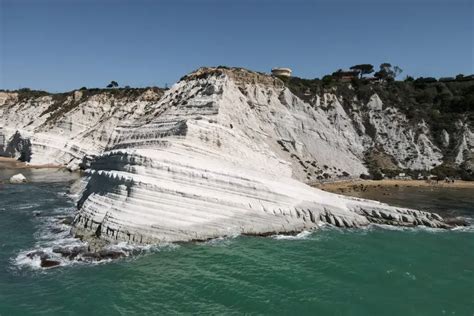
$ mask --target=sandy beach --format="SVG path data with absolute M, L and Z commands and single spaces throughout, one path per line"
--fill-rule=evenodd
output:
M 474 189 L 474 181 L 468 181 L 456 180 L 454 183 L 442 181 L 436 182 L 437 181 L 417 180 L 398 180 L 386 179 L 384 180 L 358 180 L 334 182 L 312 185 L 315 187 L 329 192 L 338 193 L 347 193 L 353 191 L 363 191 L 384 188 L 406 187 L 410 187 L 414 188 L 418 187 L 445 188 L 470 188 Z
M 37 165 L 27 163 L 16 160 L 18 159 L 5 157 L 0 157 L 0 169 L 35 169 L 50 168 L 57 169 L 64 168 L 64 166 L 60 165 L 51 164 Z

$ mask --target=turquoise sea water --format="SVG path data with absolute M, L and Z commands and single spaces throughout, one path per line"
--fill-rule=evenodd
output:
M 451 231 L 424 229 L 400 229 L 373 227 L 367 229 L 347 230 L 328 228 L 294 237 L 277 236 L 264 238 L 241 237 L 143 250 L 141 254 L 112 262 L 97 264 L 77 263 L 53 269 L 37 269 L 23 257 L 25 251 L 50 246 L 68 239 L 63 227 L 57 224 L 57 218 L 74 211 L 73 201 L 67 196 L 67 183 L 40 183 L 21 185 L 0 185 L 0 315 L 97 315 L 220 314 L 353 315 L 474 315 L 474 232 L 471 228 Z M 430 190 L 401 190 L 392 192 L 386 198 L 403 206 L 429 208 L 441 213 L 460 214 L 474 218 L 473 190 L 434 191 Z

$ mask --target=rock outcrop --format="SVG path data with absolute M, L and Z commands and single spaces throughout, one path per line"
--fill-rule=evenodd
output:
M 379 137 L 380 149 L 394 159 L 393 163 L 420 168 L 441 163 L 442 151 L 432 143 L 427 127 L 419 126 L 415 134 L 404 121 L 403 115 L 393 108 L 383 108 L 379 97 L 375 94 L 366 105 L 370 110 L 362 116 L 356 111 L 347 112 L 336 94 L 325 93 L 308 103 L 291 92 L 280 79 L 242 69 L 203 68 L 184 77 L 168 91 L 146 98 L 144 93 L 132 100 L 120 100 L 106 93 L 84 98 L 79 90 L 65 98 L 66 106 L 56 108 L 50 96 L 43 96 L 34 107 L 31 101 L 20 101 L 13 93 L 0 95 L 1 123 L 6 140 L 16 133 L 31 142 L 31 160 L 35 163 L 64 163 L 72 170 L 81 166 L 88 171 L 88 184 L 78 204 L 79 211 L 73 223 L 75 235 L 88 239 L 92 237 L 108 241 L 126 241 L 140 244 L 200 240 L 237 234 L 260 235 L 279 233 L 292 233 L 315 228 L 325 223 L 340 227 L 359 227 L 374 223 L 407 226 L 423 225 L 432 227 L 447 228 L 451 226 L 436 214 L 394 207 L 373 201 L 345 197 L 315 189 L 306 184 L 326 178 L 355 177 L 368 172 L 364 159 L 367 151 Z M 375 129 L 369 137 L 364 123 L 367 119 Z M 473 149 L 466 139 L 466 152 Z M 408 155 L 411 149 L 416 155 Z
M 28 181 L 24 175 L 20 173 L 20 174 L 13 175 L 9 180 L 10 183 L 15 184 L 24 183 Z
M 83 161 L 103 152 L 109 140 L 110 135 L 119 122 L 133 121 L 143 115 L 149 106 L 155 104 L 163 94 L 163 90 L 155 89 L 134 89 L 124 92 L 116 90 L 81 90 L 68 93 L 52 95 L 41 93 L 39 97 L 33 92 L 0 92 L 0 155 L 17 158 L 23 161 L 31 162 L 37 165 L 44 164 L 64 165 L 73 170 L 77 170 Z

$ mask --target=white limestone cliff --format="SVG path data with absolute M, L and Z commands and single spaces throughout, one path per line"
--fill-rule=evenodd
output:
M 31 146 L 31 157 L 27 161 L 37 164 L 58 164 L 67 166 L 70 170 L 77 170 L 84 157 L 97 155 L 103 152 L 109 140 L 110 135 L 119 122 L 123 122 L 140 117 L 144 113 L 146 106 L 153 104 L 161 97 L 162 92 L 149 90 L 134 98 L 117 98 L 110 94 L 104 93 L 95 94 L 89 97 L 83 96 L 83 91 L 76 91 L 60 103 L 51 96 L 20 100 L 17 93 L 0 92 L 0 140 L 3 140 L 3 145 L 0 141 L 0 152 L 7 149 L 9 139 L 14 148 L 16 144 L 15 139 L 15 132 L 20 140 L 28 140 Z M 13 150 L 14 157 L 19 158 L 22 150 Z
M 314 161 L 317 168 L 323 162 L 358 173 L 366 171 L 359 157 L 364 148 L 350 147 L 350 143 L 357 140 L 357 134 L 348 129 L 335 132 L 333 126 L 321 112 L 308 106 L 271 78 L 259 78 L 256 74 L 248 73 L 246 79 L 251 81 L 254 75 L 258 83 L 248 83 L 233 72 L 204 69 L 187 77 L 168 91 L 155 107 L 155 111 L 132 125 L 122 125 L 117 128 L 107 151 L 91 165 L 91 179 L 80 204 L 80 211 L 75 221 L 75 232 L 80 235 L 93 233 L 103 239 L 114 241 L 123 240 L 138 243 L 149 243 L 200 240 L 236 234 L 263 235 L 277 233 L 290 233 L 318 227 L 323 222 L 342 227 L 364 226 L 374 222 L 401 225 L 426 225 L 434 227 L 448 227 L 437 214 L 392 207 L 372 201 L 349 198 L 314 189 L 296 179 L 304 179 L 306 175 L 302 165 Z M 297 163 L 292 158 L 297 152 Z
M 375 94 L 366 106 L 367 112 L 355 110 L 348 114 L 337 94 L 325 93 L 309 103 L 297 97 L 276 78 L 241 69 L 202 68 L 186 77 L 164 93 L 147 98 L 142 95 L 132 100 L 117 99 L 105 93 L 84 99 L 78 91 L 65 102 L 73 107 L 60 115 L 48 111 L 54 102 L 46 96 L 34 101 L 20 102 L 13 93 L 0 95 L 0 125 L 5 139 L 11 139 L 17 132 L 31 143 L 31 162 L 36 163 L 62 163 L 75 170 L 86 157 L 90 157 L 87 167 L 89 182 L 79 202 L 79 211 L 74 222 L 74 232 L 81 236 L 95 236 L 108 241 L 127 241 L 137 243 L 153 243 L 198 240 L 237 234 L 257 234 L 290 233 L 315 228 L 324 223 L 342 227 L 357 227 L 375 223 L 412 226 L 450 227 L 437 214 L 393 207 L 377 202 L 345 197 L 321 191 L 304 184 L 326 178 L 355 177 L 368 172 L 364 162 L 364 153 L 376 145 L 395 158 L 398 166 L 420 168 L 441 164 L 441 151 L 431 142 L 427 128 L 419 125 L 416 132 L 410 128 L 406 117 L 393 107 L 384 107 L 379 97 Z M 375 136 L 365 132 L 364 119 L 368 119 L 375 130 Z

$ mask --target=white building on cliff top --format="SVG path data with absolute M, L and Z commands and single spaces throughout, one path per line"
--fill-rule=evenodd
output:
M 272 75 L 279 76 L 290 77 L 292 72 L 293 71 L 289 68 L 274 68 L 271 70 L 272 74 Z

